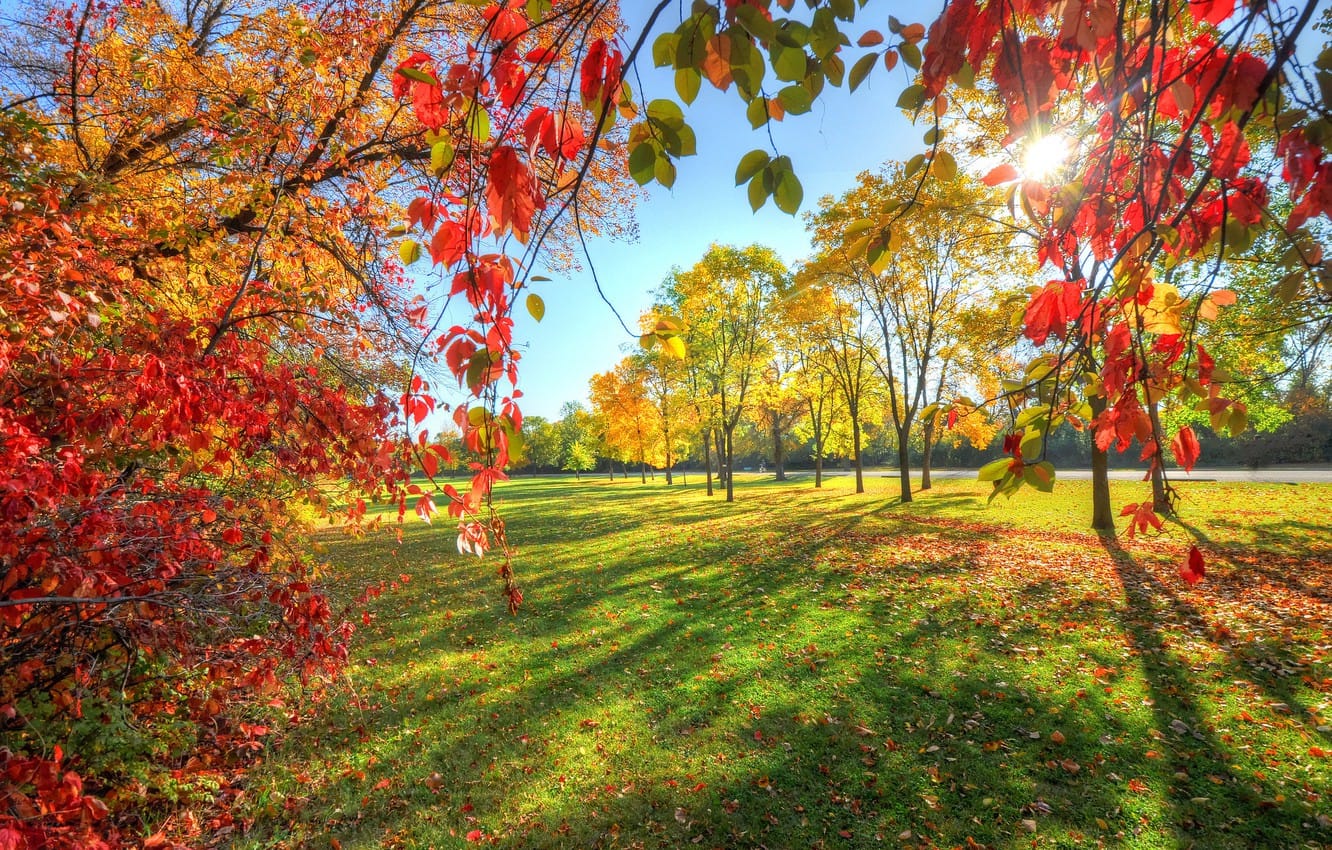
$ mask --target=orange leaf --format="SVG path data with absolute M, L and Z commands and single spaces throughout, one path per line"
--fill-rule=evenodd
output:
M 1013 165 L 1005 163 L 998 166 L 993 169 L 982 179 L 985 184 L 992 187 L 1015 180 L 1020 176 Z
M 879 31 L 871 29 L 862 34 L 857 42 L 858 46 L 863 47 L 871 47 L 880 44 L 884 41 L 884 37 Z

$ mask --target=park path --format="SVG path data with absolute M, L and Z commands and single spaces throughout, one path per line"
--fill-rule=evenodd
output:
M 1279 466 L 1260 469 L 1238 468 L 1196 468 L 1190 473 L 1172 469 L 1167 473 L 1172 480 L 1203 482 L 1308 483 L 1332 483 L 1332 465 L 1309 465 L 1305 466 Z M 975 479 L 976 470 L 964 468 L 931 469 L 932 477 L 940 479 Z M 1090 480 L 1091 469 L 1069 469 L 1059 468 L 1058 477 L 1064 480 Z M 1109 476 L 1113 480 L 1142 480 L 1144 470 L 1128 469 L 1110 470 Z M 895 477 L 900 473 L 894 468 L 865 469 L 864 475 L 874 477 Z M 853 471 L 838 469 L 824 469 L 824 476 L 849 476 Z M 787 470 L 790 477 L 813 476 L 812 470 Z M 913 477 L 918 477 L 919 469 L 912 469 Z

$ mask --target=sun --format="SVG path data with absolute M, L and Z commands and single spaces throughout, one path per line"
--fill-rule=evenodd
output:
M 1027 145 L 1022 162 L 1023 173 L 1028 179 L 1045 180 L 1053 176 L 1066 162 L 1072 152 L 1072 142 L 1061 133 L 1053 133 L 1035 138 Z

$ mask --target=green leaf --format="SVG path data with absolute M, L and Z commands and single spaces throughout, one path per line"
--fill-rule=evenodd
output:
M 943 135 L 941 129 L 937 127 L 933 127 L 924 134 L 923 140 L 926 145 L 934 146 Z
M 1039 491 L 1048 493 L 1053 491 L 1056 475 L 1055 469 L 1052 463 L 1047 460 L 1036 464 L 1028 464 L 1024 467 L 1023 478 L 1025 482 Z
M 756 8 L 743 3 L 733 9 L 737 21 L 742 28 L 760 42 L 769 42 L 775 34 L 774 24 L 761 12 Z
M 855 0 L 830 0 L 829 6 L 836 17 L 842 20 L 850 22 L 854 20 L 856 8 Z
M 1040 420 L 1045 420 L 1050 409 L 1046 406 L 1027 407 L 1019 412 L 1014 421 L 1014 427 L 1022 429 Z
M 438 176 L 448 169 L 455 157 L 455 151 L 453 145 L 447 138 L 434 144 L 431 149 L 431 170 Z
M 746 116 L 750 122 L 753 129 L 757 129 L 763 126 L 768 122 L 769 118 L 766 99 L 761 97 L 755 97 L 749 104 L 746 110 Z
M 878 233 L 868 240 L 866 248 L 866 260 L 874 274 L 882 274 L 887 268 L 892 258 L 892 248 L 893 236 L 891 227 L 884 227 Z
M 852 67 L 849 76 L 849 88 L 853 93 L 865 79 L 866 79 L 877 63 L 878 54 L 871 52 L 861 57 Z
M 318 57 L 318 53 L 312 48 L 305 48 L 297 58 L 301 65 L 308 68 L 314 65 Z
M 656 160 L 654 167 L 654 176 L 657 182 L 668 189 L 672 187 L 676 177 L 676 168 L 672 161 L 664 156 Z
M 808 113 L 812 107 L 812 99 L 809 92 L 801 85 L 789 85 L 779 91 L 777 99 L 787 113 L 795 115 Z
M 770 191 L 765 184 L 763 171 L 753 177 L 749 183 L 747 192 L 750 205 L 752 210 L 756 212 L 764 205 L 770 193 Z
M 1024 458 L 1032 458 L 1039 457 L 1044 443 L 1044 437 L 1041 429 L 1037 428 L 1032 428 L 1027 430 L 1024 434 L 1020 444 L 1020 449 L 1021 453 Z
M 470 389 L 479 386 L 486 371 L 492 364 L 491 353 L 486 349 L 481 349 L 473 354 L 469 361 L 465 376 L 465 383 Z
M 779 209 L 791 215 L 796 214 L 803 199 L 803 188 L 793 171 L 785 170 L 778 175 L 773 194 L 774 202 Z
M 421 256 L 421 245 L 414 240 L 406 240 L 399 245 L 399 255 L 402 262 L 405 266 L 413 263 Z
M 748 181 L 756 174 L 769 164 L 771 158 L 768 153 L 760 149 L 755 149 L 744 155 L 737 166 L 735 174 L 735 185 L 739 186 Z
M 396 73 L 415 81 L 421 82 L 433 85 L 438 85 L 436 78 L 430 74 L 413 67 L 401 67 L 396 70 Z
M 468 112 L 467 127 L 470 136 L 478 143 L 484 143 L 491 137 L 491 119 L 489 113 L 478 104 L 474 103 L 472 109 Z
M 918 154 L 909 159 L 905 166 L 903 174 L 904 178 L 909 178 L 922 168 L 926 161 L 924 154 Z
M 629 169 L 631 177 L 640 185 L 645 185 L 655 177 L 655 163 L 658 156 L 654 142 L 644 141 L 632 149 L 629 156 Z
M 1008 472 L 1011 462 L 1011 458 L 1002 458 L 986 464 L 979 469 L 977 479 L 979 481 L 998 481 Z
M 844 240 L 850 239 L 857 235 L 866 231 L 875 225 L 873 219 L 863 218 L 852 221 L 846 228 L 844 232 Z
M 526 307 L 529 313 L 537 322 L 541 322 L 545 314 L 545 307 L 543 299 L 535 293 L 529 293 L 526 298 Z
M 677 52 L 679 40 L 679 35 L 672 32 L 659 35 L 654 41 L 652 51 L 654 66 L 661 67 L 672 65 Z
M 957 175 L 957 165 L 955 159 L 948 151 L 938 150 L 935 155 L 934 162 L 934 170 L 937 177 L 944 182 L 948 182 L 954 180 Z
M 763 52 L 755 48 L 746 40 L 732 41 L 730 61 L 731 72 L 742 99 L 749 101 L 759 93 L 766 76 L 767 68 Z
M 778 80 L 789 82 L 798 82 L 805 77 L 807 70 L 807 56 L 802 48 L 784 46 L 780 44 L 774 44 L 771 51 L 771 62 Z
M 797 20 L 786 19 L 776 31 L 775 37 L 781 44 L 791 47 L 803 48 L 809 43 L 810 35 L 810 28 Z
M 842 43 L 843 37 L 837 26 L 834 16 L 831 10 L 825 7 L 816 9 L 810 31 L 810 38 L 809 45 L 818 59 L 825 60 L 833 55 Z
M 688 68 L 675 71 L 675 87 L 682 101 L 687 104 L 692 104 L 700 90 L 701 84 L 701 75 L 696 69 Z
M 681 108 L 673 101 L 664 98 L 652 100 L 648 105 L 646 114 L 648 118 L 674 130 L 684 125 L 684 117 Z
M 525 7 L 526 16 L 534 23 L 542 23 L 551 12 L 553 8 L 551 0 L 527 0 Z
M 825 78 L 835 87 L 840 87 L 845 77 L 846 69 L 844 62 L 838 57 L 834 55 L 827 58 L 823 61 L 823 70 Z
M 922 63 L 922 56 L 920 50 L 917 45 L 905 42 L 897 46 L 897 50 L 904 63 L 914 70 L 919 70 Z
M 969 63 L 964 62 L 961 68 L 951 76 L 952 81 L 961 88 L 966 89 L 975 89 L 975 78 L 973 69 Z
M 923 107 L 925 99 L 925 90 L 923 86 L 919 84 L 914 84 L 903 90 L 896 103 L 898 108 L 905 110 L 918 112 Z

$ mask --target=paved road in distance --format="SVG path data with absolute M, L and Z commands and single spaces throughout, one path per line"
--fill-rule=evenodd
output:
M 1168 477 L 1175 482 L 1208 482 L 1213 481 L 1234 482 L 1285 483 L 1332 483 L 1332 466 L 1282 466 L 1253 470 L 1246 468 L 1223 468 L 1211 469 L 1195 468 L 1190 475 L 1178 470 L 1168 470 Z M 941 479 L 975 479 L 976 469 L 933 469 L 931 477 Z M 1071 469 L 1057 468 L 1057 478 L 1064 480 L 1090 480 L 1090 469 Z M 1112 480 L 1143 480 L 1144 471 L 1127 469 L 1112 470 L 1108 473 Z M 898 477 L 898 470 L 889 468 L 864 469 L 865 476 L 878 477 Z M 842 476 L 854 473 L 838 468 L 824 471 L 825 476 Z M 812 470 L 788 470 L 788 476 L 813 476 Z M 919 478 L 919 470 L 912 468 L 913 478 Z

